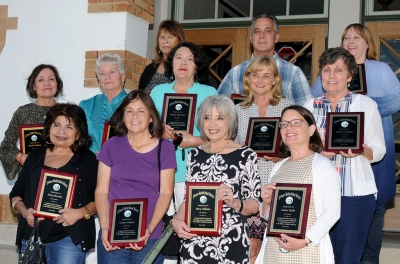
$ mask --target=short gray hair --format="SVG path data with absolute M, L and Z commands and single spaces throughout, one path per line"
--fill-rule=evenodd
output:
M 237 136 L 238 123 L 238 119 L 235 106 L 231 99 L 224 95 L 216 95 L 214 96 L 209 96 L 203 101 L 198 109 L 196 119 L 196 124 L 200 130 L 201 136 L 203 140 L 209 141 L 209 139 L 205 133 L 203 127 L 204 129 L 204 119 L 207 113 L 211 110 L 214 105 L 219 114 L 225 115 L 228 119 L 229 123 L 228 134 L 228 138 L 233 139 Z
M 261 13 L 254 17 L 253 18 L 251 22 L 250 35 L 253 33 L 253 27 L 256 20 L 260 18 L 268 18 L 272 20 L 274 24 L 274 26 L 275 34 L 279 34 L 278 27 L 278 20 L 275 16 L 270 14 L 271 13 Z
M 104 53 L 96 60 L 96 64 L 95 68 L 96 76 L 100 75 L 99 74 L 99 67 L 104 63 L 115 63 L 121 75 L 125 73 L 125 68 L 124 63 L 121 58 L 118 54 Z

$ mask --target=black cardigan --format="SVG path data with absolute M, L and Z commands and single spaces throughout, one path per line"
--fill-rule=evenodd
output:
M 146 66 L 143 72 L 140 77 L 138 88 L 140 90 L 144 90 L 147 86 L 156 72 L 157 68 L 157 66 L 156 68 L 153 62 Z
M 94 194 L 97 182 L 97 178 L 98 162 L 95 155 L 90 151 L 76 152 L 69 162 L 68 166 L 64 166 L 58 170 L 78 174 L 75 192 L 75 196 L 72 208 L 81 208 L 89 203 L 94 201 Z M 11 191 L 9 196 L 11 201 L 13 197 L 20 196 L 27 208 L 33 208 L 35 201 L 42 169 L 44 166 L 44 160 L 47 147 L 42 147 L 33 151 L 28 155 L 18 179 Z M 75 245 L 82 243 L 82 251 L 86 252 L 95 247 L 95 239 L 96 235 L 94 219 L 92 216 L 89 220 L 78 220 L 74 225 L 65 227 L 65 230 L 69 235 Z M 51 230 L 57 223 L 51 220 L 42 220 L 39 225 L 39 232 L 42 240 L 46 240 Z M 17 232 L 16 245 L 21 248 L 24 227 L 27 227 L 27 220 L 20 215 Z M 65 167 L 73 169 L 66 171 Z M 29 230 L 32 231 L 32 227 L 28 226 Z

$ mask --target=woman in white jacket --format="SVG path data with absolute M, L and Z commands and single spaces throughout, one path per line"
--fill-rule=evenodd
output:
M 312 184 L 312 188 L 308 214 L 305 239 L 294 238 L 284 234 L 277 238 L 268 238 L 264 250 L 263 263 L 334 263 L 333 251 L 328 232 L 340 217 L 340 177 L 329 160 L 317 153 L 322 150 L 323 145 L 315 125 L 315 121 L 311 112 L 301 106 L 293 105 L 284 109 L 282 113 L 282 120 L 279 124 L 281 136 L 284 143 L 281 147 L 282 151 L 290 157 L 276 164 L 272 170 L 269 179 L 269 183 L 262 187 L 261 197 L 263 201 L 260 207 L 260 214 L 267 222 L 272 193 L 278 183 Z
M 373 172 L 370 164 L 379 161 L 384 157 L 386 150 L 381 120 L 377 105 L 373 100 L 366 96 L 354 93 L 348 90 L 348 85 L 357 69 L 355 58 L 347 50 L 338 47 L 329 49 L 322 54 L 319 60 L 319 68 L 322 81 L 322 85 L 326 92 L 323 96 L 307 101 L 305 106 L 313 113 L 320 136 L 324 141 L 326 130 L 326 118 L 328 112 L 364 112 L 364 142 L 362 154 L 356 154 L 351 151 L 337 153 L 331 152 L 320 152 L 331 160 L 341 177 L 341 217 L 330 233 L 336 264 L 344 263 L 349 264 L 360 263 L 365 247 L 375 208 L 375 202 L 377 191 Z

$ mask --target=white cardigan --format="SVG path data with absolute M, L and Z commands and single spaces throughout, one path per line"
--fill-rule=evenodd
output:
M 364 133 L 364 143 L 373 150 L 373 160 L 368 160 L 362 155 L 350 159 L 351 165 L 351 176 L 353 180 L 353 191 L 355 196 L 360 196 L 372 194 L 376 194 L 377 192 L 374 175 L 370 163 L 377 162 L 383 158 L 386 152 L 386 148 L 385 144 L 381 118 L 378 109 L 377 105 L 373 100 L 366 96 L 358 94 L 353 94 L 353 97 L 355 97 L 349 107 L 350 112 L 365 112 Z M 313 106 L 314 98 L 304 103 L 304 107 L 314 114 L 318 127 L 321 117 L 315 115 Z
M 341 188 L 340 177 L 329 159 L 315 152 L 315 154 L 312 165 L 313 182 L 312 186 L 314 193 L 314 203 L 317 219 L 310 229 L 306 231 L 306 236 L 311 240 L 314 245 L 320 245 L 320 263 L 327 264 L 334 264 L 334 258 L 332 245 L 329 235 L 329 231 L 338 220 L 340 217 L 341 195 Z M 270 182 L 277 171 L 288 158 L 277 163 L 271 171 L 268 182 Z M 268 210 L 265 215 L 261 217 L 268 221 Z M 260 215 L 263 213 L 260 209 Z M 263 208 L 261 204 L 259 208 Z

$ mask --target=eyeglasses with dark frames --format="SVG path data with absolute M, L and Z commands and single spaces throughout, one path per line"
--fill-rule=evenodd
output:
M 297 127 L 301 126 L 302 122 L 306 122 L 304 123 L 308 124 L 308 122 L 302 119 L 292 119 L 294 120 L 287 121 L 283 121 L 279 122 L 278 126 L 280 129 L 287 128 L 289 124 L 293 127 Z

